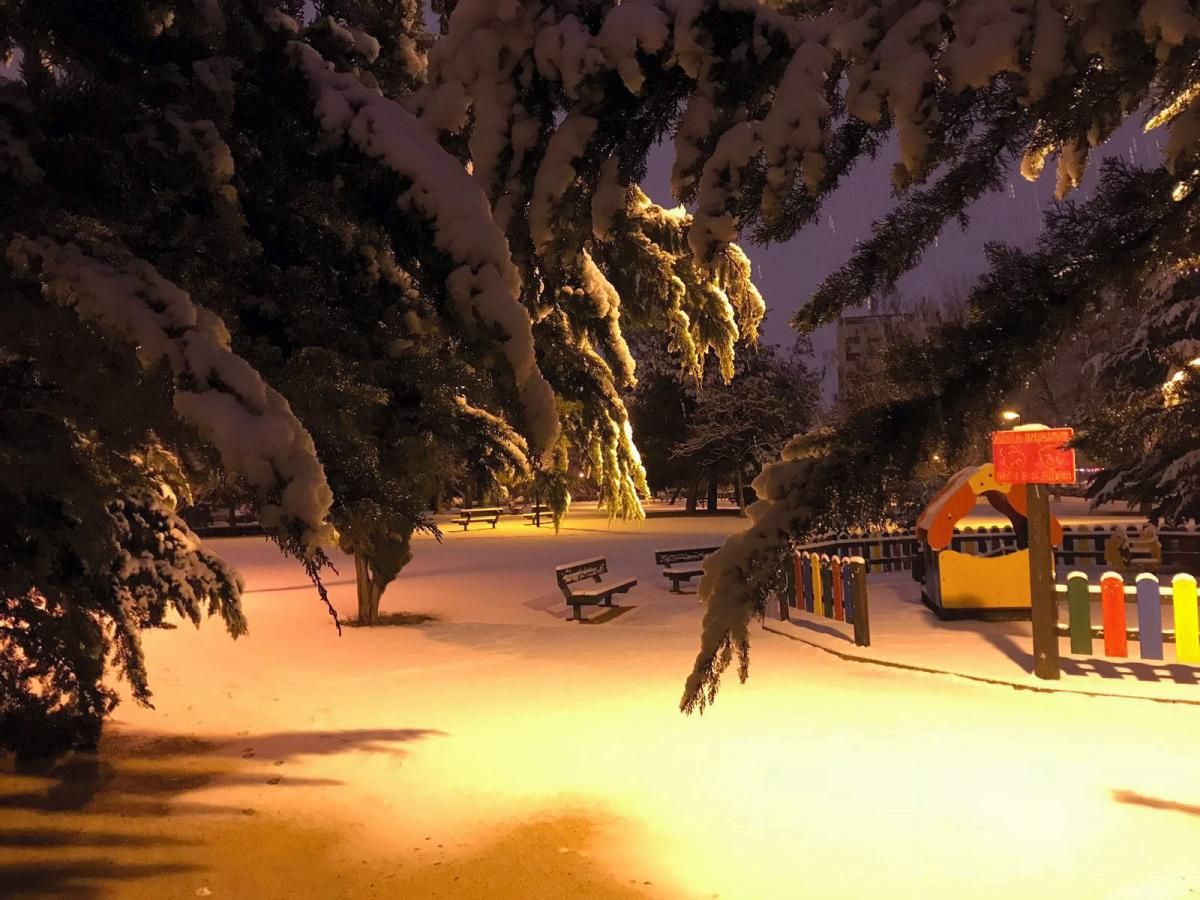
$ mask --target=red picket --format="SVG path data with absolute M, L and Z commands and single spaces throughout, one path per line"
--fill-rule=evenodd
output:
M 1101 593 L 1104 639 L 1104 655 L 1115 657 L 1128 657 L 1128 645 L 1126 629 L 1126 615 L 1123 577 L 1119 574 L 1111 571 L 1103 574 L 1101 578 Z

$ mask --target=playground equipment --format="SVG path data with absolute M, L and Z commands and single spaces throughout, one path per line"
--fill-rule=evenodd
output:
M 918 520 L 916 534 L 922 544 L 924 559 L 923 602 L 941 618 L 1028 618 L 1030 610 L 1030 569 L 1025 484 L 998 482 L 991 463 L 961 469 L 932 500 Z M 1017 550 L 1005 547 L 986 555 L 970 555 L 950 548 L 956 524 L 973 509 L 980 497 L 984 497 L 994 509 L 1009 518 L 1016 536 Z M 1056 547 L 1062 544 L 1063 532 L 1060 522 L 1051 515 L 1051 543 Z

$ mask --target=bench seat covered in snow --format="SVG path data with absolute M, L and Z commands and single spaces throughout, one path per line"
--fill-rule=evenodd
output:
M 607 562 L 604 556 L 565 564 L 555 567 L 556 578 L 567 604 L 573 608 L 575 621 L 583 622 L 581 607 L 585 605 L 602 605 L 611 607 L 613 595 L 626 592 L 638 583 L 636 578 L 621 579 L 605 581 L 602 577 L 607 574 Z M 584 587 L 576 587 L 578 583 L 590 578 L 595 582 Z
M 672 581 L 671 592 L 680 593 L 680 582 L 703 575 L 702 561 L 718 548 L 714 547 L 704 547 L 702 548 L 685 548 L 655 551 L 655 564 L 663 568 L 662 575 Z
M 466 508 L 459 510 L 459 518 L 453 519 L 451 524 L 462 525 L 465 532 L 470 524 L 478 522 L 489 522 L 495 529 L 502 511 L 498 506 L 488 508 Z

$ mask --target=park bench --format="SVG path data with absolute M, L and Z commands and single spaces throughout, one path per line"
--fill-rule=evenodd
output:
M 489 507 L 487 508 L 466 508 L 459 510 L 459 518 L 453 519 L 451 524 L 462 525 L 464 531 L 468 530 L 470 523 L 487 522 L 495 529 L 502 511 L 500 507 Z
M 550 507 L 545 505 L 535 505 L 531 511 L 524 514 L 524 518 L 528 520 L 534 526 L 539 527 L 544 517 L 552 517 L 553 513 Z
M 702 561 L 718 548 L 714 547 L 703 548 L 685 548 L 655 551 L 655 564 L 663 568 L 662 575 L 672 581 L 671 592 L 680 593 L 680 582 L 703 574 Z
M 602 605 L 611 607 L 613 595 L 626 592 L 637 584 L 637 578 L 630 578 L 605 582 L 601 577 L 608 573 L 606 558 L 598 557 L 557 566 L 555 570 L 558 584 L 568 605 L 573 607 L 575 621 L 583 622 L 581 607 L 585 605 Z M 573 587 L 578 583 L 587 579 L 593 579 L 595 583 L 584 588 Z

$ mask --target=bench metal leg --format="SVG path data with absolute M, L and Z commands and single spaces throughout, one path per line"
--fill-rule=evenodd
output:
M 581 609 L 581 605 L 573 605 L 574 616 L 574 620 L 582 623 L 584 620 L 582 616 Z
M 672 583 L 671 592 L 676 593 L 681 593 L 680 588 L 680 578 L 671 578 Z

